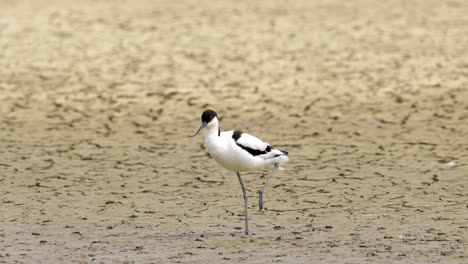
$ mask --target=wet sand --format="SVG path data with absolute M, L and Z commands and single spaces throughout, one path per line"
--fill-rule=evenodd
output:
M 331 1 L 242 1 L 238 2 L 182 1 L 176 3 L 160 1 L 73 1 L 0 2 L 0 263 L 275 263 L 462 263 L 467 261 L 468 225 L 468 25 L 466 1 Z M 290 160 L 271 182 L 265 194 L 265 211 L 258 213 L 257 193 L 270 171 L 243 173 L 243 180 L 249 192 L 250 236 L 232 237 L 231 232 L 243 230 L 243 196 L 234 173 L 222 169 L 205 153 L 203 136 L 190 138 L 199 126 L 201 113 L 211 107 L 222 117 L 221 129 L 246 131 L 290 153 Z

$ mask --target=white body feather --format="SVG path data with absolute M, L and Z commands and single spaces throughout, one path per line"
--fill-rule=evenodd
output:
M 225 131 L 218 134 L 219 123 L 216 117 L 215 120 L 211 121 L 205 129 L 205 142 L 208 153 L 223 167 L 228 170 L 236 172 L 264 169 L 266 168 L 273 169 L 276 164 L 281 165 L 289 160 L 288 156 L 283 152 L 276 149 L 272 149 L 265 154 L 253 155 L 238 145 L 239 144 L 254 150 L 265 151 L 269 145 L 261 140 L 251 135 L 244 133 L 243 132 L 237 140 L 237 144 L 233 137 L 234 131 Z

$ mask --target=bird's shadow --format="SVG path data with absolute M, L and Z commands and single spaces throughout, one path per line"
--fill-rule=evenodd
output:
M 228 232 L 204 232 L 202 233 L 157 233 L 143 236 L 145 237 L 145 238 L 158 240 L 177 239 L 200 239 L 212 237 L 231 237 L 235 236 L 236 233 Z

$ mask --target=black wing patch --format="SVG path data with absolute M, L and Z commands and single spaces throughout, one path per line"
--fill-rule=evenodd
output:
M 243 132 L 239 131 L 234 131 L 232 137 L 233 138 L 236 143 L 237 141 L 241 136 Z
M 254 156 L 266 154 L 270 152 L 271 151 L 271 147 L 269 146 L 263 151 L 244 146 L 240 144 L 236 143 L 237 145 L 248 152 L 252 155 Z
M 271 150 L 271 148 L 268 144 L 265 150 L 252 149 L 252 148 L 245 146 L 242 145 L 237 142 L 243 133 L 244 132 L 238 131 L 234 131 L 232 137 L 238 146 L 250 153 L 250 154 L 254 156 L 266 154 L 270 152 Z

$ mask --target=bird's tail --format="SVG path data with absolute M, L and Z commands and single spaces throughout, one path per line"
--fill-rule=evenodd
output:
M 268 160 L 266 167 L 272 169 L 274 168 L 277 163 L 279 165 L 278 170 L 285 170 L 280 165 L 288 161 L 289 160 L 288 153 L 289 152 L 282 151 L 275 149 L 272 152 L 276 155 Z

